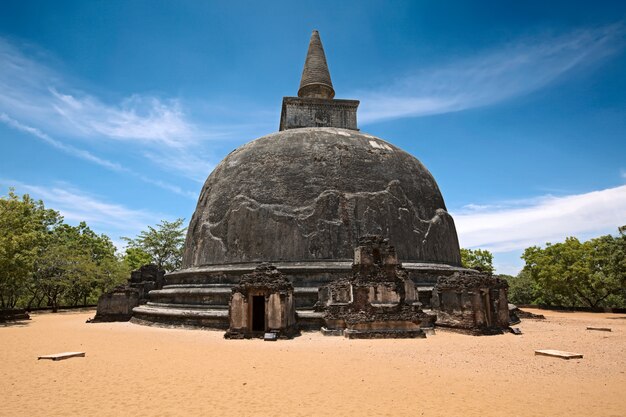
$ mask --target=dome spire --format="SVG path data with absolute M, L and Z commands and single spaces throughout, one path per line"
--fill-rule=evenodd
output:
M 313 30 L 311 37 L 303 71 L 300 86 L 298 92 L 298 97 L 305 98 L 312 98 L 333 99 L 335 94 L 329 72 L 324 51 L 319 34 L 318 30 Z

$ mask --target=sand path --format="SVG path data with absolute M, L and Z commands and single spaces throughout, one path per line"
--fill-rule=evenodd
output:
M 290 341 L 266 342 L 259 340 L 223 340 L 223 332 L 156 328 L 124 323 L 85 324 L 95 312 L 38 314 L 25 325 L 0 327 L 0 416 L 163 416 L 228 415 L 335 416 L 358 415 L 395 416 L 626 416 L 626 314 L 556 313 L 543 311 L 548 321 L 524 320 L 519 326 L 525 335 L 475 337 L 442 331 L 424 340 L 352 340 L 309 333 Z M 586 355 L 582 360 L 564 360 L 533 355 L 535 350 L 547 348 L 574 351 Z M 86 351 L 86 357 L 55 362 L 36 359 L 38 355 L 77 350 Z M 586 331 L 585 326 L 612 327 L 611 333 Z

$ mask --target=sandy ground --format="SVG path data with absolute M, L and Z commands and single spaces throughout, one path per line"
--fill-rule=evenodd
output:
M 259 340 L 223 340 L 222 332 L 155 328 L 126 323 L 85 324 L 95 312 L 38 314 L 25 325 L 0 326 L 0 416 L 168 416 L 231 415 L 334 416 L 357 415 L 396 416 L 626 416 L 626 314 L 560 313 L 541 311 L 549 318 L 545 321 L 524 320 L 519 326 L 525 334 L 477 337 L 442 331 L 427 339 L 409 340 L 352 340 L 309 333 L 290 341 L 266 342 Z M 534 350 L 548 348 L 584 353 L 582 360 L 565 360 L 534 355 Z M 65 351 L 86 351 L 86 357 L 56 361 L 37 360 L 38 355 L 56 353 Z M 585 331 L 586 326 L 611 327 L 613 332 Z

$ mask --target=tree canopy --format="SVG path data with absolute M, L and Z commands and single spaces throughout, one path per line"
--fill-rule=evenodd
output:
M 101 293 L 124 280 L 128 273 L 128 269 L 115 254 L 115 247 L 106 235 L 99 235 L 94 232 L 83 222 L 76 226 L 67 225 L 57 211 L 46 209 L 42 201 L 35 201 L 27 194 L 20 197 L 10 188 L 8 195 L 0 197 L 0 307 L 12 308 L 18 305 L 28 308 L 44 304 L 56 309 L 61 305 L 72 305 L 93 303 Z
M 146 263 L 154 263 L 161 269 L 168 271 L 172 271 L 180 268 L 182 263 L 183 247 L 186 228 L 182 226 L 184 219 L 180 218 L 172 222 L 162 220 L 156 227 L 148 226 L 148 230 L 143 231 L 134 239 L 123 237 L 127 244 L 125 259 L 127 263 L 135 268 Z
M 43 202 L 34 200 L 27 194 L 20 198 L 11 188 L 7 196 L 0 197 L 0 307 L 13 308 L 23 294 L 26 282 L 30 278 L 40 248 L 45 245 L 53 228 L 61 222 L 61 216 L 54 210 L 45 209 Z
M 482 272 L 489 273 L 494 273 L 493 260 L 493 256 L 491 252 L 487 250 L 481 249 L 469 249 L 461 248 L 461 262 L 463 267 L 477 270 Z
M 594 308 L 605 306 L 621 307 L 626 306 L 626 235 L 616 236 L 606 235 L 583 242 L 574 237 L 569 237 L 563 242 L 553 244 L 549 243 L 543 248 L 535 246 L 526 249 L 522 257 L 526 263 L 522 273 L 529 277 L 534 289 L 536 303 L 549 305 L 572 306 L 586 306 Z

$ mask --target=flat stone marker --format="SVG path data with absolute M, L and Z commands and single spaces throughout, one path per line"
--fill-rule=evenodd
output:
M 597 327 L 587 327 L 586 330 L 602 331 L 611 332 L 612 330 L 611 328 Z
M 535 355 L 542 355 L 547 356 L 556 357 L 569 360 L 570 359 L 578 359 L 583 358 L 582 354 L 575 353 L 563 351 L 547 349 L 548 350 L 535 350 Z
M 264 334 L 264 341 L 277 341 L 278 336 L 277 333 L 272 332 L 268 332 Z
M 49 359 L 55 361 L 66 359 L 73 357 L 85 357 L 85 352 L 62 352 L 64 353 L 59 353 L 55 354 L 39 356 L 37 360 L 45 359 Z

